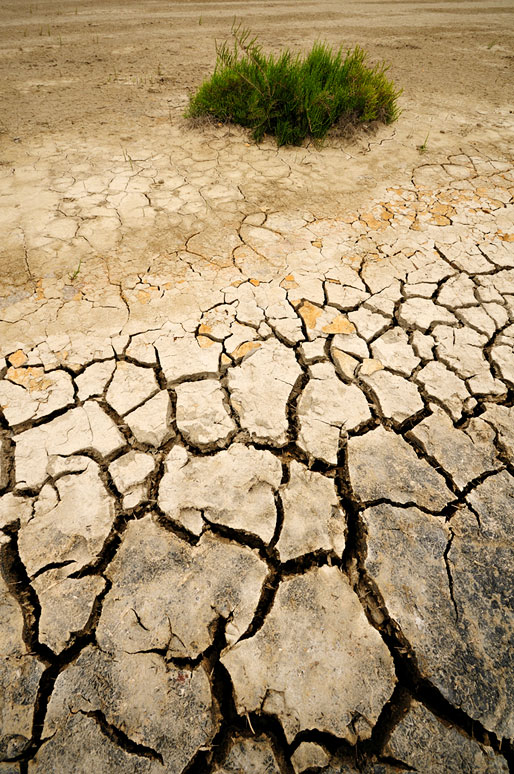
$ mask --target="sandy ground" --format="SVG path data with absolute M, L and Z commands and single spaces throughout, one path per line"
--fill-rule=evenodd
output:
M 27 143 L 43 132 L 66 134 L 75 130 L 87 137 L 151 132 L 159 118 L 168 120 L 171 107 L 173 125 L 188 95 L 210 71 L 214 61 L 214 38 L 226 37 L 235 16 L 257 33 L 265 46 L 275 51 L 286 45 L 300 52 L 321 38 L 336 46 L 364 45 L 373 60 L 384 59 L 391 63 L 391 75 L 404 89 L 404 119 L 413 135 L 413 145 L 423 140 L 423 130 L 435 132 L 454 129 L 452 122 L 465 117 L 469 122 L 468 132 L 479 123 L 477 109 L 489 113 L 512 104 L 514 13 L 511 2 L 422 2 L 264 2 L 126 2 L 69 0 L 62 2 L 23 2 L 1 4 L 1 32 L 2 124 L 9 140 L 17 136 Z
M 87 2 L 80 0 L 35 3 L 24 0 L 0 5 L 0 163 L 4 237 L 0 249 L 0 296 L 31 290 L 40 277 L 67 277 L 81 263 L 81 271 L 87 276 L 87 263 L 100 253 L 104 260 L 119 258 L 121 275 L 147 270 L 149 253 L 165 252 L 171 264 L 192 235 L 209 228 L 217 249 L 238 226 L 242 216 L 252 211 L 307 210 L 317 217 L 334 217 L 365 203 L 387 184 L 406 184 L 414 167 L 461 151 L 502 157 L 512 146 L 512 126 L 514 10 L 510 2 L 293 2 Z M 243 132 L 217 127 L 190 129 L 181 118 L 190 95 L 215 62 L 214 40 L 228 35 L 234 16 L 250 27 L 271 51 L 287 45 L 300 52 L 320 38 L 338 46 L 364 45 L 372 61 L 387 60 L 394 81 L 403 88 L 401 119 L 394 125 L 364 132 L 352 141 L 335 139 L 322 148 L 283 148 L 277 152 L 272 141 L 249 147 Z M 66 190 L 76 180 L 107 175 L 115 160 L 132 172 L 135 162 L 158 155 L 190 185 L 230 184 L 246 205 L 220 217 L 219 207 L 172 215 L 137 221 L 131 219 L 130 237 L 97 237 L 91 246 L 64 229 L 76 242 L 50 240 L 47 221 L 77 194 Z M 81 203 L 81 218 L 98 218 L 98 199 Z M 427 151 L 421 160 L 418 147 L 427 139 Z M 155 180 L 150 185 L 169 185 Z

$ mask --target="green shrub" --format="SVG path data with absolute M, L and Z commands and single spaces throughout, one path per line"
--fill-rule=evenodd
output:
M 191 118 L 205 116 L 225 122 L 232 122 L 251 129 L 255 140 L 260 142 L 265 134 L 275 134 L 278 144 L 300 144 L 304 138 L 322 139 L 335 123 L 356 124 L 362 122 L 381 121 L 388 124 L 398 118 L 397 98 L 401 93 L 386 76 L 387 67 L 382 63 L 373 67 L 366 65 L 366 52 L 358 46 L 344 53 L 342 49 L 335 51 L 324 43 L 316 43 L 305 59 L 286 50 L 278 56 L 264 54 L 261 47 L 246 29 L 237 26 L 232 28 L 233 46 L 226 43 L 216 46 L 217 60 L 213 75 L 201 84 L 197 92 L 191 99 L 186 115 Z

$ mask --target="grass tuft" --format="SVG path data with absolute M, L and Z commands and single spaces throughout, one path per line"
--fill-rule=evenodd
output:
M 426 136 L 422 144 L 418 145 L 417 148 L 420 153 L 425 153 L 428 149 L 428 144 L 429 132 L 427 132 Z
M 399 116 L 397 100 L 401 93 L 386 76 L 387 68 L 383 63 L 371 67 L 366 64 L 367 53 L 359 47 L 344 52 L 342 48 L 336 51 L 324 43 L 316 43 L 306 57 L 295 55 L 287 49 L 278 56 L 264 54 L 256 38 L 240 25 L 234 25 L 232 29 L 233 43 L 216 44 L 217 61 L 213 75 L 202 83 L 195 95 L 191 97 L 186 116 L 190 118 L 209 117 L 225 122 L 232 122 L 251 129 L 255 140 L 260 142 L 266 133 L 275 135 L 278 145 L 298 145 L 307 137 L 320 140 L 326 136 L 331 127 L 338 123 L 353 124 L 376 121 L 391 123 Z

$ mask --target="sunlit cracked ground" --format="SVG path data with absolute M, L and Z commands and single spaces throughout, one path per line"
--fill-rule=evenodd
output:
M 514 128 L 499 74 L 489 102 L 456 102 L 440 133 L 434 117 L 443 97 L 428 90 L 420 104 L 407 94 L 399 123 L 350 140 L 334 139 L 324 148 L 276 149 L 270 141 L 257 148 L 239 129 L 186 126 L 180 118 L 186 97 L 158 79 L 145 82 L 144 111 L 154 111 L 144 133 L 141 113 L 123 113 L 123 136 L 109 113 L 104 127 L 83 108 L 81 130 L 68 126 L 65 95 L 61 117 L 40 125 L 23 104 L 5 116 L 0 184 L 2 229 L 0 319 L 0 517 L 1 563 L 0 774 L 262 773 L 391 774 L 405 770 L 434 774 L 493 774 L 513 771 L 514 712 L 512 579 L 514 570 Z M 86 2 L 60 9 L 49 3 L 2 5 L 11 32 L 2 45 L 3 66 L 25 52 L 38 66 L 35 82 L 44 84 L 45 59 L 86 56 L 73 37 L 77 15 L 123 52 L 124 35 L 140 34 L 141 10 L 129 4 L 128 27 L 106 34 L 100 7 Z M 234 6 L 204 3 L 146 4 L 158 34 L 174 18 L 180 39 L 201 26 L 215 31 Z M 495 34 L 500 52 L 510 50 L 500 5 L 481 20 L 485 42 Z M 102 96 L 133 88 L 122 57 L 113 80 L 96 84 Z M 438 66 L 432 39 L 408 28 L 387 51 L 428 45 Z M 425 154 L 416 148 L 420 115 L 439 133 Z M 276 44 L 288 5 L 279 2 L 266 5 Z M 432 22 L 468 29 L 450 2 Z M 475 76 L 479 85 L 495 52 L 484 43 Z M 33 88 L 22 72 L 9 87 L 23 95 Z M 296 10 L 297 42 L 313 21 Z M 349 25 L 356 24 L 371 6 L 355 3 Z M 201 44 L 195 41 L 186 61 L 203 63 Z M 325 2 L 319 19 L 342 13 Z M 57 98 L 51 86 L 41 105 Z

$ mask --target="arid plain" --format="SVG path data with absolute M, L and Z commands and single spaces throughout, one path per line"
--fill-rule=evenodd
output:
M 511 2 L 403 2 L 112 2 L 0 2 L 0 763 L 0 774 L 201 773 L 451 774 L 513 772 L 514 727 L 512 575 L 514 568 L 514 9 Z M 189 96 L 215 65 L 215 41 L 228 37 L 234 17 L 253 30 L 267 50 L 305 51 L 318 39 L 343 47 L 362 45 L 373 62 L 385 59 L 402 94 L 399 121 L 332 136 L 321 146 L 277 147 L 270 138 L 258 146 L 237 126 L 189 123 L 183 117 Z

